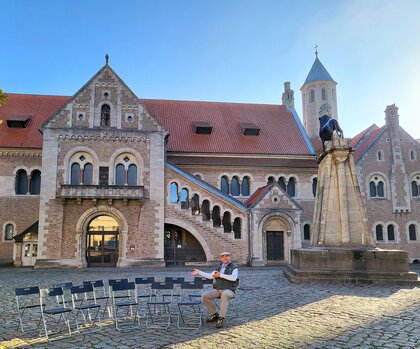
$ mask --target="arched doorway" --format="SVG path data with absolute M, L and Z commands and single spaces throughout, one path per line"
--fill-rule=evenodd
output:
M 290 230 L 287 224 L 281 218 L 277 217 L 273 217 L 268 220 L 265 225 L 264 229 L 265 233 L 266 247 L 266 260 L 269 262 L 284 261 L 285 257 L 285 250 L 284 246 L 285 242 L 285 234 Z
M 167 266 L 174 265 L 181 265 L 199 263 L 204 263 L 207 259 L 203 248 L 197 239 L 190 233 L 186 230 L 176 225 L 170 224 L 165 224 L 164 245 L 164 258 Z
M 86 258 L 88 267 L 115 267 L 118 261 L 119 239 L 119 227 L 118 223 L 114 218 L 104 215 L 95 217 L 89 224 L 86 236 L 87 237 L 86 246 Z

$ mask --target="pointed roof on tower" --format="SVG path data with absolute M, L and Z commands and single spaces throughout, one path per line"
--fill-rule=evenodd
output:
M 316 51 L 316 57 L 311 69 L 303 85 L 316 81 L 334 81 L 333 79 L 321 62 L 318 58 L 318 55 Z

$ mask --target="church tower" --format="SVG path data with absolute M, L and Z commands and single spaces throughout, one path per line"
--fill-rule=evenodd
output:
M 337 106 L 336 89 L 337 84 L 333 79 L 321 62 L 318 58 L 318 50 L 315 51 L 316 57 L 311 69 L 304 83 L 301 88 L 302 100 L 302 105 L 303 123 L 305 130 L 309 137 L 319 136 L 319 120 L 321 107 L 325 107 L 322 109 L 328 109 L 329 115 L 338 120 Z

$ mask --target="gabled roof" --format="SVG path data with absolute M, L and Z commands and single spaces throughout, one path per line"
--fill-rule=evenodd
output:
M 33 148 L 42 149 L 42 135 L 39 131 L 41 124 L 51 115 L 59 109 L 67 101 L 69 97 L 65 96 L 56 96 L 8 93 L 8 98 L 6 103 L 0 107 L 0 120 L 4 121 L 0 125 L 0 147 Z M 28 119 L 27 123 L 25 128 L 9 128 L 5 119 L 16 120 Z
M 245 203 L 247 206 L 248 207 L 252 206 L 255 203 L 260 201 L 265 195 L 268 192 L 272 185 L 270 184 L 266 184 L 268 185 L 259 188 L 253 193 Z
M 263 187 L 258 188 L 250 197 L 245 203 L 246 206 L 250 209 L 255 206 L 275 187 L 277 187 L 283 194 L 292 205 L 300 209 L 301 209 L 301 207 L 293 198 L 288 195 L 286 191 L 282 188 L 280 186 L 277 182 L 273 182 L 273 183 L 267 185 Z
M 316 81 L 334 81 L 333 79 L 326 69 L 323 65 L 318 58 L 318 56 L 316 56 L 315 60 L 307 77 L 303 85 Z
M 34 232 L 38 233 L 39 227 L 38 229 L 39 221 L 37 221 L 30 226 L 20 233 L 14 236 L 13 238 L 15 241 L 16 242 L 22 242 L 23 240 L 23 239 L 28 232 Z
M 169 132 L 168 151 L 180 152 L 262 154 L 313 155 L 310 143 L 306 141 L 306 135 L 300 127 L 292 112 L 288 111 L 284 105 L 253 104 L 217 102 L 189 101 L 159 100 L 141 99 L 143 104 L 154 116 L 158 118 Z M 260 130 L 259 135 L 251 137 L 242 134 L 240 123 L 254 123 Z M 210 122 L 213 128 L 211 134 L 195 134 L 194 123 L 198 121 Z
M 367 129 L 354 137 L 350 143 L 355 149 L 354 156 L 354 161 L 358 161 L 363 155 L 385 130 L 385 126 L 379 128 L 375 125 L 373 125 Z

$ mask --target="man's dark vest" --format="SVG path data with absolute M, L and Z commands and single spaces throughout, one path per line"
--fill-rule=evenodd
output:
M 233 281 L 227 280 L 223 278 L 217 278 L 213 284 L 213 288 L 214 288 L 218 290 L 232 290 L 234 293 L 237 287 L 237 281 Z M 226 266 L 224 273 L 228 275 L 232 275 L 234 269 L 237 269 L 238 267 L 237 265 L 231 262 Z M 217 268 L 216 270 L 220 272 L 222 265 L 221 263 Z

